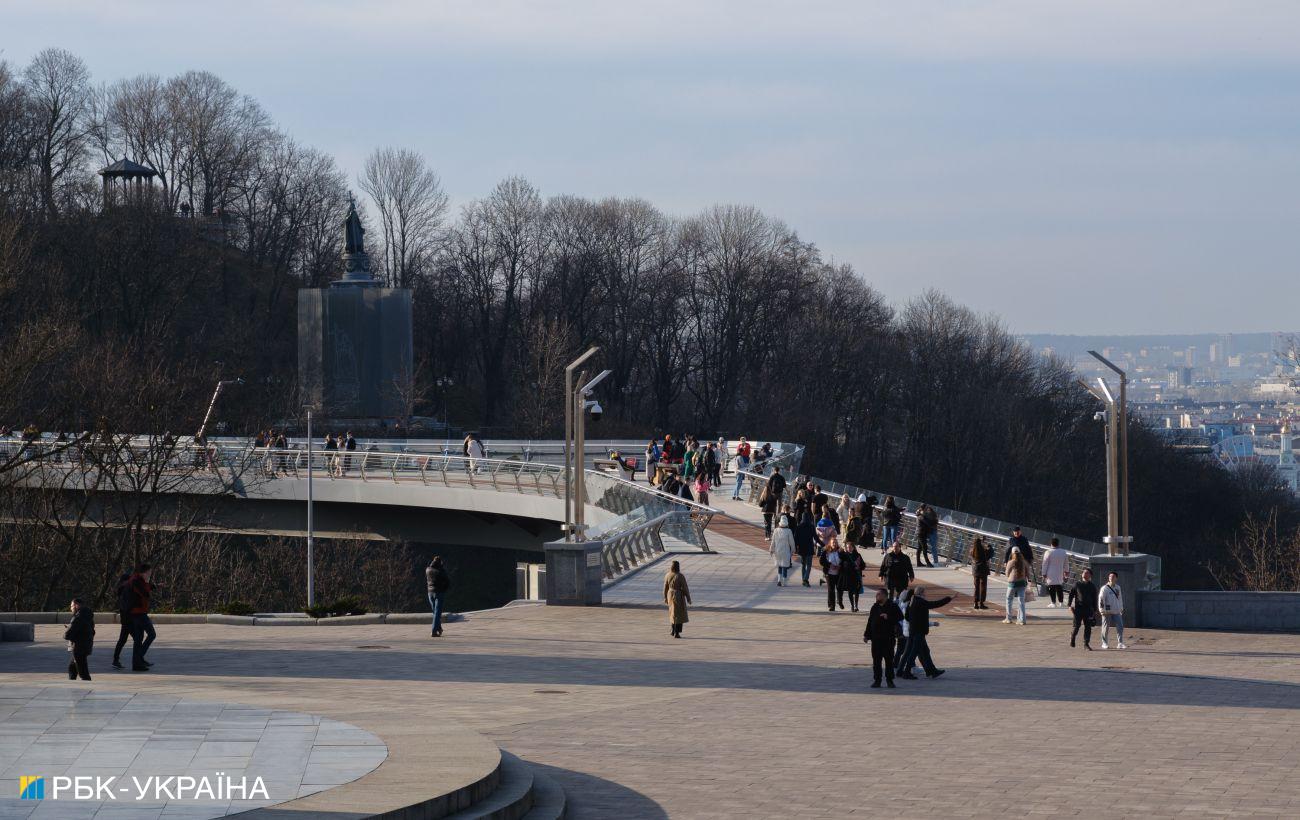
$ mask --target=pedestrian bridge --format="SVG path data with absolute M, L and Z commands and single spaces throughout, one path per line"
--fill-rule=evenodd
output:
M 565 491 L 564 468 L 556 464 L 516 459 L 473 459 L 433 452 L 373 448 L 354 452 L 258 449 L 241 442 L 212 443 L 208 447 L 137 439 L 109 444 L 64 445 L 7 443 L 6 457 L 20 464 L 10 472 L 19 488 L 57 492 L 66 515 L 82 515 L 111 526 L 114 516 L 122 517 L 124 497 L 148 497 L 151 525 L 166 528 L 184 516 L 198 515 L 197 529 L 252 534 L 305 535 L 309 486 L 313 502 L 315 531 L 320 536 L 474 544 L 489 547 L 540 549 L 541 543 L 561 537 Z M 611 579 L 673 547 L 709 550 L 705 531 L 716 509 L 670 495 L 602 469 L 583 468 L 589 535 L 604 541 L 604 574 Z M 34 494 L 29 494 L 30 516 L 18 515 L 28 521 L 38 516 Z

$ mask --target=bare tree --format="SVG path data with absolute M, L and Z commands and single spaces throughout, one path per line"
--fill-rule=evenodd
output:
M 420 265 L 431 253 L 447 210 L 448 198 L 437 175 L 428 168 L 423 157 L 414 151 L 389 147 L 375 150 L 367 159 L 358 184 L 372 199 L 379 214 L 383 238 L 382 246 L 384 275 L 390 286 L 411 287 L 414 276 Z
M 85 158 L 89 135 L 88 117 L 91 97 L 89 72 L 81 59 L 62 49 L 49 48 L 39 52 L 25 69 L 24 76 L 27 98 L 32 111 L 35 141 L 34 153 L 41 203 L 47 214 L 52 217 L 58 214 L 64 201 L 60 191 L 69 172 L 79 168 Z

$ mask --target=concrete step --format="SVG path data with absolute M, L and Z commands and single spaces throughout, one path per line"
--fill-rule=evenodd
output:
M 485 798 L 463 810 L 447 816 L 447 820 L 520 820 L 533 808 L 534 792 L 534 770 L 530 765 L 502 749 L 498 784 L 496 789 Z
M 567 797 L 562 787 L 553 778 L 534 769 L 533 807 L 523 818 L 523 820 L 564 820 L 567 814 Z

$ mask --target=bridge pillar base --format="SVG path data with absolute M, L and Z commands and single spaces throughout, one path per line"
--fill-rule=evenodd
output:
M 571 542 L 549 542 L 544 545 L 546 562 L 546 605 L 571 606 L 599 606 L 602 602 L 603 572 L 602 553 L 603 541 Z
M 1148 574 L 1148 555 L 1140 553 L 1132 553 L 1128 555 L 1092 555 L 1090 561 L 1090 565 L 1093 572 L 1093 580 L 1099 588 L 1106 583 L 1109 572 L 1116 572 L 1122 593 L 1125 625 L 1131 627 L 1141 626 L 1138 605 L 1138 591 L 1152 588 Z

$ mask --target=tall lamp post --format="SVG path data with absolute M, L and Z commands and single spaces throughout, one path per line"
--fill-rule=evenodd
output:
M 1105 539 L 1109 555 L 1129 555 L 1132 538 L 1129 533 L 1127 444 L 1128 440 L 1127 401 L 1127 373 L 1096 351 L 1087 352 L 1120 377 L 1119 398 L 1112 394 L 1104 378 L 1098 377 L 1096 387 L 1080 379 L 1081 384 L 1107 408 L 1101 415 L 1106 424 L 1107 524 L 1108 533 Z
M 313 457 L 312 406 L 308 405 L 304 407 L 306 411 L 307 433 L 308 480 L 307 487 L 307 601 L 308 607 L 314 606 L 314 559 L 313 480 L 314 476 Z
M 595 386 L 610 375 L 613 371 L 605 370 L 584 385 L 585 371 L 576 371 L 580 366 L 600 350 L 599 346 L 593 346 L 565 368 L 565 542 L 572 542 L 585 536 L 585 419 L 588 409 L 597 417 L 601 411 L 599 403 L 587 400 Z

